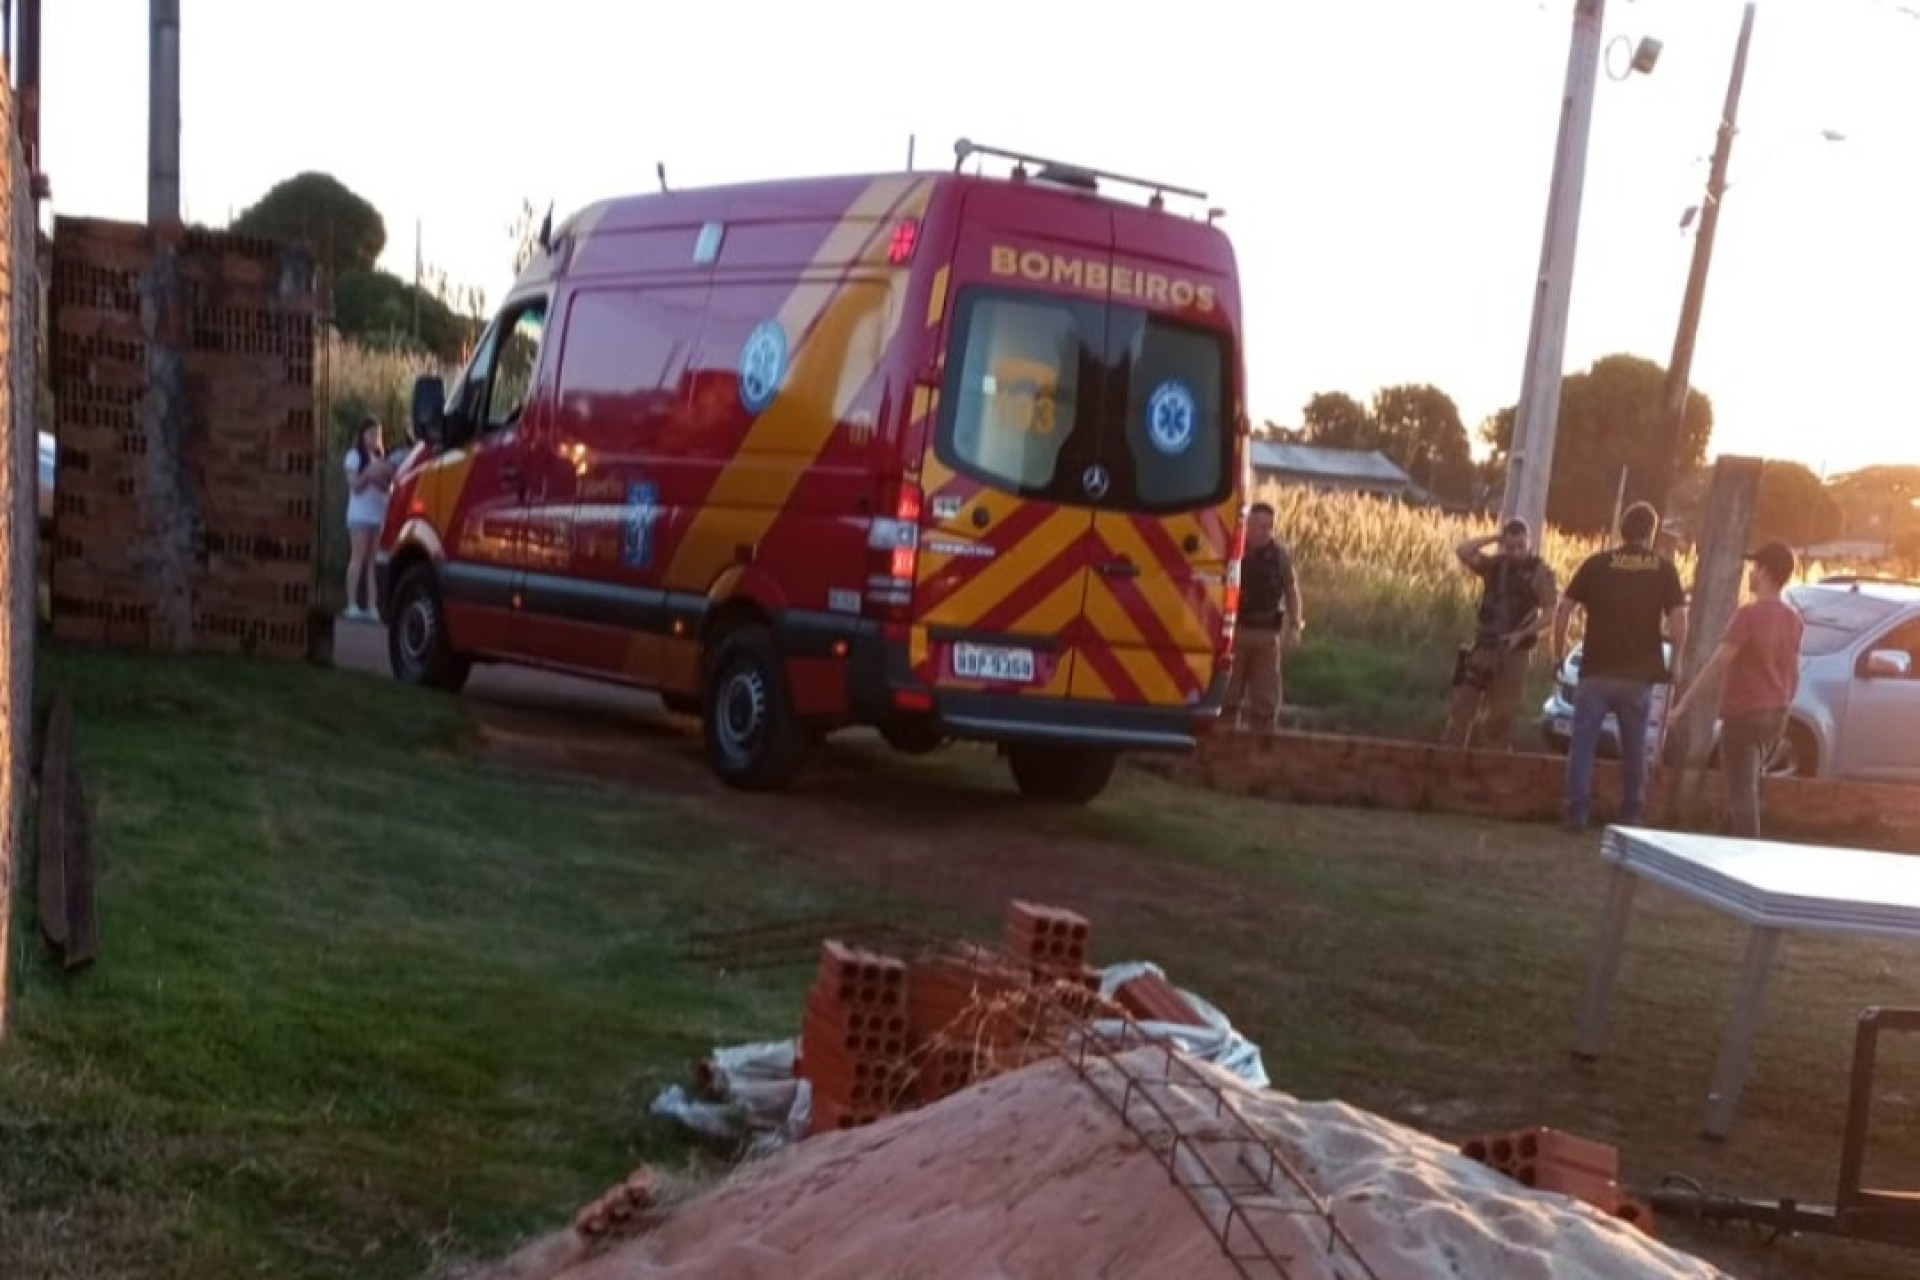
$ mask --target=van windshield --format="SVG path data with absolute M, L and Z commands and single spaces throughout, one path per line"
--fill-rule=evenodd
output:
M 962 295 L 948 361 L 950 372 L 935 450 L 946 464 L 1012 493 L 1060 502 L 1143 511 L 1188 510 L 1223 500 L 1231 486 L 1233 387 L 1229 346 L 1221 335 L 1135 308 L 1027 292 L 971 289 Z

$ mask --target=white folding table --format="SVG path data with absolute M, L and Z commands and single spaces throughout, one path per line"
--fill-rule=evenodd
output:
M 1574 1048 L 1577 1058 L 1597 1060 L 1606 1038 L 1609 1008 L 1638 881 L 1649 880 L 1751 926 L 1718 1064 L 1707 1101 L 1705 1133 L 1723 1139 L 1729 1131 L 1747 1075 L 1751 1051 L 1779 938 L 1788 929 L 1920 942 L 1920 856 L 1748 840 L 1614 826 L 1604 834 L 1600 856 L 1613 865 L 1602 925 L 1594 950 Z

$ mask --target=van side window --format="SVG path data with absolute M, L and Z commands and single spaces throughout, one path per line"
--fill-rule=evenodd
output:
M 544 300 L 537 300 L 524 309 L 501 330 L 502 339 L 498 345 L 498 358 L 491 373 L 486 412 L 480 428 L 483 434 L 505 429 L 517 423 L 529 399 L 545 323 L 547 307 Z
M 556 421 L 563 438 L 580 438 L 592 431 L 599 448 L 616 452 L 657 451 L 675 457 L 730 456 L 722 446 L 725 436 L 706 441 L 692 419 L 688 368 L 707 302 L 706 285 L 619 286 L 580 289 L 569 302 L 556 386 Z

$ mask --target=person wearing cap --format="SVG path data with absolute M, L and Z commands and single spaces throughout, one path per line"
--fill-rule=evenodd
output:
M 1557 606 L 1553 624 L 1553 657 L 1556 670 L 1564 662 L 1569 624 L 1576 608 L 1585 612 L 1585 630 L 1567 768 L 1566 829 L 1584 831 L 1589 824 L 1595 764 L 1605 720 L 1610 713 L 1617 721 L 1623 793 L 1618 821 L 1629 826 L 1645 822 L 1650 727 L 1656 686 L 1672 683 L 1688 629 L 1687 593 L 1672 559 L 1654 549 L 1660 521 L 1653 505 L 1636 501 L 1620 517 L 1620 545 L 1590 555 L 1576 570 Z M 1672 665 L 1663 651 L 1663 634 L 1673 651 Z
M 1462 647 L 1455 665 L 1453 701 L 1441 741 L 1449 745 L 1472 746 L 1478 730 L 1479 745 L 1492 750 L 1511 750 L 1513 724 L 1533 651 L 1551 622 L 1559 590 L 1552 570 L 1532 548 L 1529 524 L 1522 518 L 1508 520 L 1497 533 L 1464 541 L 1456 547 L 1456 557 L 1484 584 L 1472 645 Z
M 1752 839 L 1760 835 L 1758 789 L 1761 770 L 1785 731 L 1791 705 L 1797 693 L 1804 624 L 1799 612 L 1780 597 L 1797 568 L 1793 550 L 1777 540 L 1749 553 L 1748 587 L 1754 599 L 1737 610 L 1711 658 L 1689 683 L 1673 707 L 1676 721 L 1722 672 L 1726 678 L 1719 692 L 1720 749 L 1727 794 L 1728 822 L 1732 835 Z

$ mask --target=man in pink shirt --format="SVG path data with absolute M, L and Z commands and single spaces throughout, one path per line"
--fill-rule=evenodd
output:
M 1675 704 L 1671 718 L 1677 720 L 1688 709 L 1698 691 L 1723 671 L 1727 677 L 1720 695 L 1720 747 L 1732 835 L 1751 839 L 1759 836 L 1758 778 L 1762 767 L 1785 731 L 1789 709 L 1797 692 L 1803 622 L 1798 612 L 1780 598 L 1796 569 L 1794 552 L 1782 542 L 1770 542 L 1746 557 L 1752 564 L 1747 583 L 1754 599 L 1737 610 L 1713 656 Z

